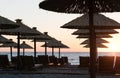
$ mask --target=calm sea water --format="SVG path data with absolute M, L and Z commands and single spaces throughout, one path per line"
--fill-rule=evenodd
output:
M 61 56 L 67 56 L 69 60 L 69 64 L 70 63 L 73 65 L 79 65 L 79 56 L 89 56 L 89 52 L 61 52 Z M 120 52 L 114 52 L 116 53 L 110 52 L 100 52 L 99 51 L 98 56 L 120 56 Z M 8 55 L 9 57 L 9 61 L 10 59 L 10 52 L 0 52 L 0 54 Z M 32 52 L 26 52 L 25 55 L 34 55 L 34 53 Z M 44 55 L 44 52 L 37 52 L 37 55 Z M 18 54 L 15 52 L 13 52 L 13 56 L 16 56 Z M 58 52 L 55 52 L 55 56 L 58 57 Z M 49 57 L 51 55 L 53 54 L 50 52 L 48 52 Z M 22 53 L 21 54 L 22 56 Z

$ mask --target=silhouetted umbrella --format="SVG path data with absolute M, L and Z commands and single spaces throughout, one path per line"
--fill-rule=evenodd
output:
M 68 46 L 62 43 L 60 42 L 62 41 L 59 41 L 53 38 L 51 41 L 50 39 L 46 45 L 48 45 L 46 46 L 52 48 L 52 55 L 54 55 L 54 48 L 59 48 L 59 59 L 60 57 L 60 48 L 70 48 Z M 41 47 L 45 47 L 45 44 L 41 46 Z
M 3 43 L 0 47 L 10 47 L 10 56 L 12 59 L 12 47 L 17 47 L 17 43 L 16 43 L 11 39 L 8 40 L 11 42 L 7 43 Z
M 17 19 L 16 22 L 20 27 L 19 27 L 15 29 L 4 29 L 0 31 L 1 34 L 12 35 L 17 35 L 17 41 L 18 45 L 17 47 L 18 53 L 17 51 L 18 60 L 20 57 L 20 36 L 23 35 L 35 35 L 40 34 L 38 32 L 32 29 L 26 25 L 21 22 L 21 19 Z M 19 68 L 19 61 L 18 63 L 18 70 Z
M 94 22 L 93 13 L 106 12 L 116 12 L 120 11 L 120 0 L 101 0 L 103 1 L 99 0 L 46 0 L 42 2 L 39 5 L 39 7 L 44 9 L 57 12 L 70 13 L 89 13 L 89 23 L 90 29 L 89 27 L 90 33 L 90 59 L 91 57 L 90 64 L 90 78 L 96 78 L 96 63 L 97 59 L 96 61 L 97 56 L 95 55 L 97 55 L 96 48 L 96 44 L 95 40 L 96 42 L 95 38 L 96 39 L 95 35 L 94 31 L 95 32 Z
M 32 36 L 34 35 L 28 36 L 21 36 L 20 39 L 32 39 L 34 42 L 34 56 L 36 59 L 36 40 L 42 40 L 46 41 L 44 40 L 49 40 L 49 37 L 45 36 L 44 34 L 39 31 L 38 31 L 36 27 L 32 28 L 40 33 L 38 34 L 40 35 L 36 35 Z
M 99 34 L 113 34 L 120 33 L 112 29 L 106 30 L 108 29 L 101 29 L 103 30 L 98 29 L 100 30 L 95 30 L 96 35 Z M 78 29 L 78 30 L 72 33 L 72 35 L 83 35 L 81 34 L 85 35 L 89 35 L 90 33 L 88 29 Z
M 108 48 L 108 47 L 100 43 L 100 44 L 95 45 L 99 48 Z M 90 48 L 90 45 L 88 44 L 82 47 L 89 48 Z
M 0 43 L 11 43 L 12 41 L 6 38 L 1 35 L 0 36 Z
M 16 23 L 21 26 L 15 29 L 4 29 L 0 31 L 1 34 L 13 35 L 17 35 L 18 39 L 17 37 L 18 41 L 17 44 L 18 42 L 18 48 L 17 46 L 18 50 L 18 54 L 17 54 L 19 57 L 20 53 L 20 36 L 23 35 L 34 35 L 38 34 L 38 32 L 32 29 L 26 25 L 22 23 L 20 19 L 18 19 L 17 18 Z
M 103 43 L 110 43 L 108 41 L 100 38 L 96 38 L 96 44 Z M 84 41 L 80 44 L 89 44 L 90 42 L 90 40 L 88 39 Z
M 112 0 L 101 0 L 103 1 L 99 0 L 95 0 L 92 2 L 92 0 L 88 1 L 89 0 L 45 0 L 39 4 L 39 7 L 46 10 L 58 12 L 67 13 L 80 13 L 78 14 L 83 13 L 88 13 L 89 11 L 89 6 L 91 2 L 92 4 L 91 5 L 93 4 L 95 14 L 97 11 L 97 13 L 100 12 L 116 12 L 120 11 L 120 4 L 119 6 L 120 2 L 119 0 L 114 0 L 116 1 Z
M 54 38 L 49 35 L 48 36 L 48 32 L 44 32 L 44 36 L 48 38 L 48 40 L 46 40 L 36 39 L 37 42 L 45 42 L 45 55 L 47 55 L 47 42 L 52 39 Z
M 111 38 L 113 37 L 107 34 L 98 34 L 97 33 L 96 38 Z M 79 35 L 75 38 L 89 38 L 89 35 Z
M 0 29 L 10 29 L 19 27 L 19 25 L 12 21 L 4 17 L 0 16 Z
M 20 44 L 20 48 L 24 49 L 23 50 L 23 57 L 25 54 L 25 49 L 33 49 L 33 47 L 25 43 L 25 42 L 24 40 L 22 44 Z
M 93 18 L 94 18 L 93 22 L 94 20 L 94 27 L 97 29 L 115 29 L 120 28 L 120 23 L 117 22 L 112 19 L 109 18 L 101 14 L 94 14 Z M 76 29 L 89 29 L 89 15 L 87 14 L 82 15 L 81 17 L 77 17 L 77 18 L 67 23 L 60 27 L 63 28 Z
M 100 38 L 96 38 L 96 48 L 97 46 L 96 51 L 97 53 L 97 48 L 109 48 L 101 43 L 109 43 L 109 42 L 105 40 Z M 88 39 L 84 41 L 80 44 L 84 45 L 82 44 L 88 44 L 83 47 L 89 48 L 90 46 L 90 40 Z
M 44 34 L 49 37 L 50 37 L 50 40 L 45 41 L 45 44 L 42 46 L 40 47 L 45 47 L 45 52 L 48 52 L 47 51 L 47 47 L 49 47 L 48 43 L 54 41 L 52 42 L 57 42 L 59 40 L 57 40 L 54 38 L 53 38 L 47 34 L 47 32 L 44 33 Z M 54 55 L 54 48 L 52 48 L 52 55 Z M 43 41 L 43 40 L 42 39 L 42 41 Z M 45 53 L 45 54 L 46 54 L 47 53 Z

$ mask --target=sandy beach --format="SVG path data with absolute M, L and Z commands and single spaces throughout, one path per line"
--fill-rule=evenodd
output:
M 89 75 L 78 75 L 64 74 L 0 74 L 0 78 L 90 78 Z M 99 75 L 98 74 L 97 78 L 119 78 L 119 76 L 107 76 L 103 75 L 105 76 Z
M 90 78 L 89 75 L 88 69 L 86 68 L 79 68 L 76 66 L 69 66 L 65 67 L 51 67 L 47 68 L 39 69 L 32 71 L 27 71 L 23 70 L 25 71 L 10 70 L 9 71 L 7 70 L 1 70 L 0 73 L 0 78 Z M 120 77 L 119 75 L 109 74 L 97 74 L 97 78 L 118 78 Z

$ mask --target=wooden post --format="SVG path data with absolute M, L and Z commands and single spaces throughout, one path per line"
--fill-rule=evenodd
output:
M 12 61 L 12 46 L 10 46 L 10 57 Z
M 36 38 L 34 38 L 34 58 L 36 58 Z
M 52 47 L 52 56 L 54 56 L 54 47 Z
M 59 60 L 61 55 L 60 52 L 60 47 L 59 49 Z
M 45 40 L 45 55 L 47 55 L 47 42 Z
M 94 6 L 93 2 L 94 4 L 94 0 L 89 0 L 89 24 L 90 38 L 89 36 L 90 42 L 90 78 L 96 78 L 96 61 L 97 57 L 96 46 L 96 37 L 94 23 L 94 13 L 93 9 L 94 11 L 93 4 Z
M 20 66 L 21 68 L 20 63 L 20 33 L 18 31 L 17 38 L 17 52 L 18 50 L 17 55 L 17 69 L 20 70 Z
M 23 56 L 25 56 L 25 48 L 23 48 Z

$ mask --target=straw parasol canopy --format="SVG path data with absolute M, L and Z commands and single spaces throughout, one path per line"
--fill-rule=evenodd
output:
M 120 23 L 117 22 L 112 19 L 109 18 L 101 14 L 95 13 L 93 16 L 94 21 L 93 19 L 94 23 L 93 21 L 94 24 L 94 27 L 97 29 L 119 29 L 120 27 Z M 67 23 L 60 27 L 62 28 L 75 29 L 89 29 L 89 14 L 85 14 L 80 17 L 77 17 L 77 18 Z
M 9 35 L 18 35 L 18 33 L 21 35 L 37 35 L 38 33 L 38 32 L 32 29 L 28 26 L 24 24 L 23 24 L 21 19 L 16 19 L 16 24 L 17 24 L 21 27 L 19 27 L 15 29 L 4 29 L 0 30 L 1 35 L 2 34 Z
M 24 40 L 22 44 L 20 44 L 20 48 L 24 48 L 33 49 L 32 46 L 29 45 L 25 43 L 25 42 Z
M 59 12 L 64 13 L 80 13 L 78 14 L 83 13 L 88 13 L 89 11 L 89 1 L 87 0 L 45 0 L 39 4 L 39 7 L 46 10 L 51 11 Z M 101 0 L 103 1 L 99 0 L 95 0 L 93 1 L 94 13 L 103 12 L 116 12 L 120 11 L 120 4 L 119 6 L 120 2 L 119 0 Z
M 98 34 L 97 33 L 96 38 L 112 38 L 112 36 L 108 34 Z M 79 35 L 75 38 L 89 38 L 89 35 Z
M 12 42 L 8 43 L 3 43 L 0 47 L 17 47 L 17 43 L 15 42 L 11 39 L 8 39 Z
M 96 40 L 96 44 L 103 43 L 110 43 L 108 41 L 100 38 L 97 38 Z M 80 44 L 89 44 L 90 42 L 90 40 L 88 39 L 84 41 Z
M 12 41 L 6 38 L 1 35 L 0 36 L 0 43 L 11 43 Z
M 38 32 L 32 29 L 28 26 L 24 24 L 20 21 L 23 21 L 21 19 L 17 19 L 16 22 L 19 26 L 20 25 L 21 26 L 15 29 L 4 29 L 0 31 L 1 34 L 10 35 L 17 35 L 18 39 L 17 37 L 18 41 L 17 44 L 18 42 L 18 57 L 20 54 L 20 48 L 19 50 L 20 46 L 19 48 L 20 42 L 20 38 L 18 38 L 22 35 L 35 35 L 40 34 Z
M 60 48 L 70 48 L 68 46 L 62 43 L 60 42 L 62 41 L 59 41 L 53 38 L 54 39 L 49 40 L 47 44 L 46 43 L 47 47 L 53 48 L 52 49 L 52 55 L 54 55 L 54 48 L 59 48 L 59 56 L 58 56 L 60 59 Z M 41 46 L 41 47 L 45 47 L 45 44 Z
M 54 38 L 52 36 L 48 35 L 48 32 L 44 32 L 43 35 L 44 35 L 43 39 L 39 39 L 39 38 L 35 40 L 38 42 L 43 42 L 47 41 L 47 42 L 52 39 Z M 47 39 L 44 39 L 45 38 Z
M 24 40 L 22 44 L 20 44 L 20 48 L 24 49 L 23 50 L 23 57 L 25 54 L 25 49 L 33 49 L 33 47 L 25 43 L 25 42 Z
M 37 41 L 35 40 L 43 40 L 41 41 L 49 40 L 49 37 L 44 35 L 44 34 L 39 31 L 38 31 L 36 27 L 33 27 L 33 30 L 37 30 L 35 31 L 39 32 L 39 35 L 35 35 L 27 36 L 20 36 L 20 39 L 29 39 L 33 40 L 34 44 L 34 56 L 36 59 L 36 43 Z
M 0 29 L 9 29 L 18 28 L 19 26 L 19 25 L 12 21 L 7 18 L 0 16 Z
M 95 45 L 99 48 L 108 48 L 108 47 L 100 43 L 100 44 Z M 82 47 L 86 48 L 90 48 L 90 45 L 88 44 Z
M 95 30 L 95 34 L 113 34 L 120 33 L 112 29 L 106 30 L 108 29 L 101 29 L 103 30 L 98 29 L 100 30 Z M 78 30 L 72 33 L 72 35 L 89 35 L 90 33 L 88 29 L 78 29 Z
M 63 43 L 60 42 L 62 41 L 58 41 L 54 39 L 49 41 L 48 40 L 47 47 L 52 47 L 57 48 L 61 47 L 59 48 L 70 48 L 68 46 L 63 44 Z
M 37 42 L 45 42 L 45 55 L 47 55 L 47 42 L 53 39 L 54 38 L 49 35 L 48 36 L 48 32 L 44 32 L 44 36 L 49 39 L 45 40 L 41 39 L 36 39 Z
M 3 43 L 0 47 L 10 47 L 10 56 L 12 60 L 12 47 L 17 47 L 17 43 L 15 42 L 11 39 L 8 40 L 11 42 Z
M 20 38 L 23 39 L 32 39 L 33 41 L 34 37 L 36 39 L 38 39 L 43 40 L 41 39 L 45 40 L 46 39 L 47 41 L 48 37 L 47 38 L 44 34 L 37 30 L 37 27 L 33 27 L 32 30 L 38 33 L 36 34 L 38 35 L 21 35 Z
M 16 21 L 16 25 L 17 24 L 21 27 L 19 27 L 15 29 L 2 29 L 0 32 L 1 34 L 8 35 L 17 35 L 17 43 L 18 43 L 17 47 L 18 53 L 17 51 L 18 60 L 20 57 L 20 36 L 23 35 L 35 35 L 40 34 L 38 32 L 32 29 L 26 25 L 21 22 L 22 20 L 21 19 L 17 19 Z M 19 68 L 19 62 L 18 64 L 18 70 Z

